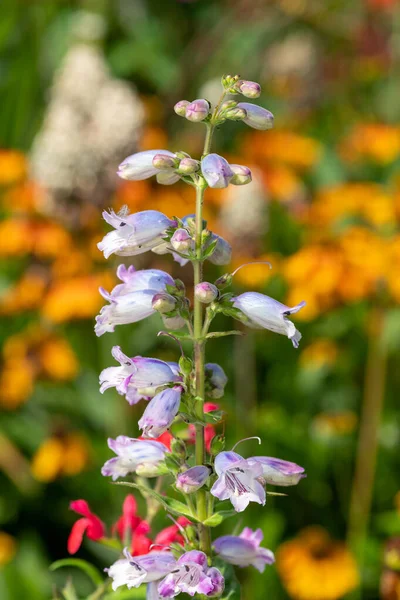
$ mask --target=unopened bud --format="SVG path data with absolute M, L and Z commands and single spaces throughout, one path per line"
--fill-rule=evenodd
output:
M 164 170 L 165 169 L 172 169 L 176 167 L 177 163 L 175 159 L 174 158 L 167 155 L 161 154 L 156 154 L 153 159 L 152 162 L 153 166 L 158 169 Z
M 218 290 L 216 286 L 207 282 L 203 282 L 196 285 L 194 293 L 196 298 L 201 302 L 207 304 L 213 302 L 217 298 L 219 294 Z
M 186 107 L 190 104 L 189 101 L 185 100 L 181 100 L 175 104 L 174 109 L 175 113 L 180 116 L 185 117 L 186 109 Z
M 187 456 L 187 451 L 186 446 L 183 440 L 179 438 L 174 438 L 171 442 L 171 450 L 173 455 L 181 459 L 185 460 Z
M 152 477 L 156 477 L 165 474 L 166 471 L 164 463 L 160 463 L 156 464 L 154 463 L 149 462 L 143 463 L 138 465 L 135 472 L 139 476 L 148 478 Z
M 191 359 L 185 356 L 181 356 L 179 360 L 179 369 L 182 374 L 187 376 L 191 373 L 193 366 Z
M 229 101 L 225 101 L 221 106 L 221 111 L 224 111 L 235 108 L 237 105 L 237 101 L 233 100 L 227 100 Z
M 211 231 L 207 229 L 203 229 L 201 236 L 201 244 L 203 245 L 207 245 L 210 240 L 210 239 L 212 236 L 213 235 Z
M 234 174 L 230 182 L 231 184 L 236 185 L 244 185 L 250 183 L 252 180 L 252 176 L 251 171 L 248 167 L 240 165 L 230 164 L 231 168 Z
M 212 438 L 210 445 L 210 454 L 215 455 L 216 455 L 223 451 L 225 447 L 225 437 L 222 435 L 217 435 Z
M 178 279 L 175 279 L 174 281 L 176 290 L 177 290 L 178 295 L 180 295 L 180 296 L 185 294 L 185 286 L 182 280 Z
M 179 165 L 178 169 L 179 173 L 186 175 L 190 175 L 198 171 L 200 167 L 200 166 L 199 162 L 191 158 L 183 158 L 179 164 Z
M 184 472 L 177 475 L 176 484 L 177 489 L 187 494 L 193 493 L 200 489 L 205 483 L 210 475 L 210 469 L 203 465 L 198 465 L 188 469 Z
M 247 115 L 246 111 L 242 108 L 237 107 L 227 111 L 224 115 L 227 119 L 237 121 L 243 120 L 246 116 Z
M 274 118 L 271 112 L 257 105 L 250 103 L 243 102 L 238 104 L 238 107 L 244 109 L 246 113 L 246 117 L 243 119 L 246 124 L 251 127 L 258 130 L 267 130 L 273 128 Z
M 224 265 L 229 263 L 231 259 L 232 253 L 232 248 L 230 244 L 225 240 L 221 237 L 213 233 L 213 240 L 217 239 L 217 242 L 214 251 L 208 259 L 212 264 L 219 265 Z
M 186 253 L 190 250 L 194 248 L 194 242 L 189 234 L 186 229 L 180 228 L 175 231 L 170 241 L 171 245 L 175 250 L 179 252 Z
M 152 308 L 158 312 L 162 314 L 168 313 L 174 310 L 176 306 L 176 301 L 174 297 L 169 294 L 161 292 L 154 295 L 152 302 Z
M 248 98 L 254 99 L 259 97 L 261 93 L 261 87 L 258 83 L 250 81 L 238 81 L 235 87 L 241 94 Z
M 169 317 L 164 316 L 162 317 L 165 328 L 171 330 L 177 330 L 183 328 L 186 324 L 186 322 L 184 318 L 179 315 L 175 315 L 177 316 Z
M 219 289 L 223 289 L 228 286 L 231 285 L 232 281 L 232 275 L 233 274 L 227 273 L 219 277 L 215 282 L 215 286 Z
M 198 99 L 186 105 L 185 118 L 193 122 L 198 122 L 203 121 L 207 117 L 209 113 L 210 107 L 209 103 L 204 99 Z

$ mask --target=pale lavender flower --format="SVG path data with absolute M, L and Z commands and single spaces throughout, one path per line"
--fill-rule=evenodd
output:
M 225 581 L 223 575 L 216 567 L 212 567 L 207 570 L 207 577 L 209 577 L 213 586 L 213 590 L 209 591 L 207 595 L 209 597 L 216 597 L 214 598 L 220 597 L 225 587 Z
M 138 423 L 139 427 L 142 431 L 144 437 L 157 438 L 169 428 L 173 421 L 179 410 L 182 388 L 179 386 L 173 386 L 175 387 L 166 389 L 156 395 L 148 404 L 141 418 Z
M 261 93 L 261 87 L 259 83 L 243 80 L 239 80 L 235 86 L 238 91 L 246 97 L 254 99 L 259 97 Z
M 267 130 L 273 127 L 274 118 L 272 113 L 266 109 L 254 104 L 245 102 L 240 102 L 242 103 L 238 103 L 237 107 L 246 110 L 246 116 L 243 120 L 247 125 L 255 129 L 260 130 Z
M 127 209 L 123 208 L 118 214 L 111 210 L 108 212 L 103 210 L 103 217 L 106 222 L 114 227 L 114 231 L 109 232 L 97 246 L 104 253 L 105 259 L 114 253 L 121 256 L 131 256 L 140 254 L 148 251 L 160 244 L 167 228 L 176 225 L 176 221 L 170 219 L 159 211 L 151 210 L 142 211 L 137 213 L 129 214 Z
M 207 363 L 205 366 L 206 383 L 210 389 L 207 389 L 207 395 L 212 398 L 215 399 L 221 398 L 223 396 L 225 387 L 227 383 L 228 379 L 224 371 L 221 366 L 215 363 Z
M 171 238 L 170 243 L 173 249 L 177 251 L 182 253 L 186 253 L 189 251 L 194 249 L 194 240 L 189 234 L 187 230 L 183 228 L 178 228 L 174 233 Z
M 143 398 L 148 399 L 155 395 L 157 388 L 180 380 L 179 375 L 164 361 L 157 359 L 138 356 L 130 358 L 124 354 L 119 346 L 112 347 L 112 356 L 120 363 L 120 367 L 108 367 L 101 372 L 99 378 L 101 393 L 110 388 L 115 387 L 118 393 L 126 396 L 127 401 L 132 405 L 136 403 Z
M 205 156 L 201 161 L 201 171 L 210 188 L 224 188 L 228 186 L 230 181 L 234 174 L 229 164 L 226 159 L 214 153 Z
M 208 568 L 207 557 L 203 552 L 196 550 L 191 550 L 181 555 L 178 560 L 176 565 L 159 585 L 157 590 L 162 598 L 172 598 L 183 592 L 193 597 L 196 594 L 204 595 L 210 597 L 215 597 L 217 591 L 223 591 L 223 576 L 217 569 L 213 568 L 212 570 Z
M 208 282 L 201 282 L 195 286 L 195 291 L 194 289 L 195 296 L 199 301 L 207 304 L 213 302 L 217 298 L 219 294 L 218 290 L 215 285 Z
M 252 501 L 264 505 L 266 500 L 266 493 L 264 488 L 258 480 L 262 475 L 262 465 L 251 459 L 246 459 L 231 450 L 230 452 L 222 452 L 217 455 L 215 461 L 215 468 L 218 478 L 210 490 L 212 495 L 222 500 L 229 499 L 237 512 L 242 512 L 248 505 Z
M 252 181 L 252 175 L 251 171 L 248 167 L 240 165 L 235 164 L 231 164 L 230 166 L 234 174 L 230 182 L 231 184 L 236 185 L 246 185 Z
M 100 294 L 111 303 L 103 307 L 96 319 L 95 331 L 96 335 L 100 336 L 107 332 L 113 332 L 116 325 L 133 323 L 149 317 L 156 312 L 152 304 L 153 298 L 157 293 L 165 291 L 167 285 L 174 285 L 174 280 L 170 275 L 162 271 L 154 269 L 136 271 L 132 268 L 126 269 L 122 264 L 117 271 L 119 278 L 123 280 L 124 284 L 119 284 L 109 293 L 100 287 Z
M 183 472 L 178 474 L 176 480 L 176 487 L 184 493 L 188 494 L 196 492 L 199 489 L 204 485 L 210 475 L 210 469 L 203 465 L 199 465 L 190 468 Z
M 175 113 L 180 116 L 185 117 L 186 113 L 186 108 L 190 103 L 190 102 L 186 100 L 183 100 L 179 101 L 175 104 L 174 109 Z
M 121 178 L 128 180 L 134 180 L 134 181 L 147 179 L 161 172 L 159 168 L 155 167 L 152 160 L 158 155 L 166 156 L 175 159 L 177 155 L 167 150 L 159 150 L 148 150 L 136 153 L 126 158 L 119 166 L 117 173 Z
M 105 569 L 111 579 L 113 579 L 112 588 L 114 591 L 119 587 L 125 585 L 130 589 L 139 587 L 142 583 L 149 583 L 158 581 L 167 575 L 177 564 L 175 559 L 171 553 L 166 551 L 159 552 L 155 551 L 148 554 L 133 557 L 125 547 L 124 554 L 126 558 L 118 560 L 107 569 Z
M 220 266 L 227 264 L 231 261 L 232 251 L 232 247 L 225 239 L 218 235 L 213 233 L 211 237 L 210 242 L 216 241 L 217 242 L 213 252 L 207 259 L 213 264 Z
M 111 476 L 114 481 L 121 477 L 125 477 L 128 473 L 136 473 L 138 469 L 151 471 L 161 463 L 164 459 L 164 454 L 169 451 L 166 446 L 159 441 L 151 440 L 142 440 L 120 435 L 116 439 L 108 438 L 108 446 L 117 456 L 110 459 L 105 463 L 101 470 L 102 476 Z
M 274 554 L 270 550 L 260 547 L 260 544 L 263 539 L 263 534 L 261 528 L 254 531 L 246 527 L 239 536 L 229 535 L 223 536 L 216 539 L 213 544 L 215 551 L 224 561 L 237 566 L 244 567 L 252 565 L 261 573 L 265 570 L 265 565 L 269 565 L 275 562 Z
M 303 468 L 295 463 L 272 457 L 256 456 L 249 459 L 261 463 L 263 470 L 263 478 L 267 484 L 281 486 L 289 486 L 298 484 L 301 479 L 306 477 L 306 475 Z
M 285 335 L 291 340 L 294 347 L 298 348 L 301 335 L 294 325 L 286 316 L 296 313 L 307 304 L 303 301 L 293 307 L 289 307 L 263 294 L 256 292 L 246 292 L 232 299 L 233 306 L 241 311 L 249 321 L 246 323 L 250 326 L 267 329 L 280 334 Z
M 202 99 L 198 99 L 186 105 L 185 114 L 185 118 L 193 122 L 199 122 L 204 120 L 208 116 L 210 107 L 207 100 Z

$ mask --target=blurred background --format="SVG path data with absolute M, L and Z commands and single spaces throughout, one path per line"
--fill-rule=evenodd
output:
M 194 211 L 193 195 L 188 186 L 157 186 L 154 181 L 124 182 L 114 175 L 119 161 L 139 149 L 166 148 L 201 155 L 204 129 L 177 117 L 171 108 L 179 99 L 216 98 L 222 73 L 232 73 L 262 83 L 260 103 L 275 114 L 275 129 L 259 133 L 238 122 L 224 126 L 216 135 L 214 148 L 230 160 L 253 168 L 252 185 L 208 191 L 206 206 L 207 225 L 234 245 L 233 267 L 256 260 L 269 260 L 274 266 L 250 265 L 235 275 L 234 291 L 258 290 L 291 305 L 305 299 L 308 305 L 294 318 L 304 337 L 297 352 L 283 336 L 247 331 L 246 337 L 219 339 L 208 346 L 208 361 L 220 361 L 230 378 L 221 407 L 226 409 L 229 444 L 243 436 L 260 435 L 264 441 L 260 453 L 293 461 L 305 467 L 309 476 L 283 498 L 270 497 L 264 510 L 254 505 L 241 516 L 242 526 L 263 527 L 266 545 L 277 554 L 277 564 L 261 575 L 251 568 L 238 572 L 244 586 L 243 599 L 335 600 L 342 597 L 400 599 L 400 427 L 399 410 L 400 372 L 400 4 L 395 0 L 202 0 L 3 1 L 0 24 L 0 343 L 0 599 L 48 600 L 66 578 L 67 570 L 50 573 L 48 564 L 67 555 L 66 542 L 75 517 L 68 507 L 70 500 L 84 498 L 109 527 L 118 518 L 126 492 L 100 477 L 100 467 L 110 455 L 105 438 L 119 434 L 138 435 L 137 422 L 143 406 L 131 407 L 111 389 L 101 396 L 98 389 L 98 371 L 113 364 L 109 349 L 119 343 L 127 353 L 176 360 L 177 351 L 171 339 L 155 337 L 161 325 L 158 316 L 97 339 L 93 331 L 94 318 L 104 302 L 98 293 L 99 285 L 112 289 L 118 258 L 105 262 L 96 246 L 106 230 L 101 219 L 101 208 L 128 205 L 132 212 L 150 208 L 181 217 Z M 149 252 L 134 259 L 135 267 L 160 267 L 183 279 L 190 290 L 191 272 Z M 78 555 L 103 569 L 116 555 L 86 540 Z M 82 596 L 89 593 L 87 580 L 76 571 L 71 571 Z M 223 273 L 210 266 L 206 276 L 211 281 Z M 160 513 L 154 529 L 170 524 Z M 233 327 L 221 317 L 217 329 Z M 228 519 L 219 530 L 228 532 L 233 525 Z M 141 590 L 123 598 L 144 598 Z M 256 453 L 250 442 L 243 452 Z

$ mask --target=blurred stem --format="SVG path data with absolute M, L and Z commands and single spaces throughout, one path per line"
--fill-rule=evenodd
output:
M 385 314 L 383 309 L 379 307 L 373 307 L 370 319 L 367 363 L 366 366 L 363 403 L 361 411 L 355 469 L 351 494 L 349 517 L 348 542 L 358 558 L 360 568 L 363 563 L 365 544 L 368 529 L 373 493 L 378 445 L 378 437 L 385 392 L 387 353 L 382 343 L 382 331 Z

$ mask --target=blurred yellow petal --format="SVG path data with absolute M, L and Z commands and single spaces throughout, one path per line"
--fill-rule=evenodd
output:
M 52 481 L 58 476 L 62 469 L 64 457 L 64 444 L 57 438 L 49 438 L 42 443 L 32 459 L 32 464 L 31 468 L 34 478 L 39 481 L 44 483 Z
M 10 535 L 0 530 L 0 567 L 6 564 L 12 560 L 16 552 L 16 542 L 14 538 Z

